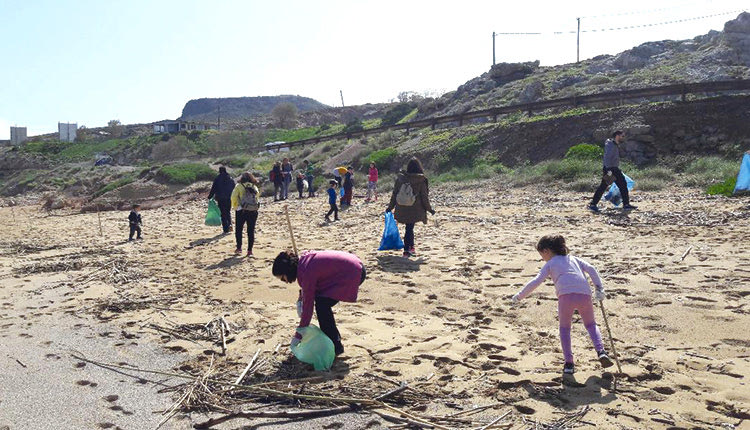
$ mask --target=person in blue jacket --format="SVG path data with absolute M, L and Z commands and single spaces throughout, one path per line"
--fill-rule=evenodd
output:
M 223 233 L 229 233 L 231 230 L 231 196 L 235 186 L 235 182 L 230 176 L 224 166 L 219 167 L 219 174 L 214 181 L 208 197 L 209 200 L 215 198 L 216 201 L 221 213 L 221 217 Z
M 329 181 L 329 187 L 327 191 L 328 195 L 328 199 L 330 207 L 330 209 L 325 218 L 327 222 L 331 222 L 330 215 L 334 213 L 334 220 L 337 221 L 339 220 L 338 215 L 338 208 L 336 204 L 337 199 L 337 195 L 336 188 L 338 184 L 337 181 L 333 179 Z

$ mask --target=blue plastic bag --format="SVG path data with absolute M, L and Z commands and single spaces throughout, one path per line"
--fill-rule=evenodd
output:
M 622 198 L 620 190 L 616 183 L 612 183 L 607 193 L 604 197 L 605 200 L 609 201 L 616 207 L 618 207 L 622 201 Z M 632 190 L 635 184 L 634 180 L 629 177 L 623 173 L 624 178 L 625 178 L 628 190 Z
M 385 225 L 383 234 L 380 245 L 378 249 L 379 251 L 390 250 L 399 250 L 404 248 L 404 244 L 399 234 L 398 227 L 392 212 L 389 211 L 385 213 Z
M 738 192 L 745 191 L 745 192 L 750 191 L 750 152 L 744 155 L 741 165 L 740 171 L 737 177 L 736 184 L 732 194 L 737 194 Z
M 340 187 L 340 197 L 344 197 L 345 193 L 343 186 L 341 189 Z
M 289 347 L 297 359 L 305 363 L 312 364 L 316 371 L 326 370 L 330 369 L 335 358 L 335 349 L 332 340 L 316 326 L 311 324 L 310 326 L 297 328 L 297 332 L 302 335 L 302 339 L 298 345 Z

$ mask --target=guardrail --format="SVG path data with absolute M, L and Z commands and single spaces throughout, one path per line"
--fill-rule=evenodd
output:
M 530 116 L 535 111 L 560 107 L 575 107 L 588 104 L 610 102 L 622 102 L 633 99 L 663 96 L 680 96 L 683 102 L 688 94 L 750 90 L 750 79 L 744 80 L 719 81 L 692 83 L 683 83 L 654 87 L 606 92 L 519 104 L 503 106 L 451 115 L 423 119 L 387 126 L 382 126 L 355 132 L 344 132 L 323 136 L 310 138 L 276 145 L 253 148 L 258 149 L 274 150 L 319 143 L 325 141 L 343 138 L 352 138 L 361 137 L 371 134 L 376 134 L 391 130 L 407 130 L 426 127 L 434 129 L 437 125 L 456 122 L 460 127 L 465 121 L 480 118 L 491 118 L 496 122 L 499 115 L 517 112 L 526 112 Z

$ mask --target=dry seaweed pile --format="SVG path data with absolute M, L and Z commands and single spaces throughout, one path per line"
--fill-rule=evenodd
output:
M 678 226 L 682 227 L 689 226 L 710 227 L 725 226 L 740 220 L 750 219 L 750 211 L 725 212 L 691 211 L 681 211 L 677 210 L 664 212 L 640 211 L 629 215 L 622 214 L 608 217 L 607 223 L 611 225 L 621 226 L 625 227 L 630 226 Z

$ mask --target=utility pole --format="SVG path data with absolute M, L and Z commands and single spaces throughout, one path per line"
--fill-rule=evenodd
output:
M 576 63 L 582 62 L 581 61 L 581 18 L 576 18 L 576 21 L 578 21 L 578 31 L 576 34 Z
M 342 103 L 342 107 L 345 107 L 343 96 L 343 92 L 344 91 L 340 90 L 341 101 Z
M 217 129 L 220 130 L 221 124 L 221 111 L 220 100 L 217 101 L 218 109 L 218 118 Z
M 495 52 L 495 40 L 496 34 L 493 30 L 492 37 L 492 47 L 493 67 L 496 63 Z

